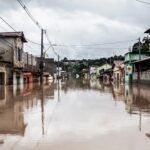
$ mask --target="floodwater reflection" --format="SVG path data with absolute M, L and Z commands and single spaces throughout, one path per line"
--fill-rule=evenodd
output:
M 0 149 L 5 150 L 21 150 L 32 150 L 36 149 L 43 150 L 47 150 L 51 149 L 56 150 L 74 150 L 78 149 L 87 150 L 97 150 L 101 149 L 106 150 L 148 150 L 150 146 L 150 91 L 149 93 L 150 86 L 142 85 L 125 85 L 117 83 L 112 85 L 104 84 L 98 81 L 80 80 L 72 80 L 68 81 L 61 81 L 47 85 L 29 84 L 22 86 L 4 86 L 0 87 Z

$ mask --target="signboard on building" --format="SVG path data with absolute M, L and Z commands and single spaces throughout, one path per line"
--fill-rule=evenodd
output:
M 127 67 L 127 74 L 132 74 L 133 72 L 133 66 L 129 65 Z

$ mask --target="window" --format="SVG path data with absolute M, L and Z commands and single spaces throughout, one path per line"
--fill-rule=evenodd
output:
M 17 57 L 18 61 L 22 61 L 22 50 L 18 48 L 17 53 L 18 59 Z

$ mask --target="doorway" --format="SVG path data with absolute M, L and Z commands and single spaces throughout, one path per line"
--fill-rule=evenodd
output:
M 4 72 L 0 72 L 0 85 L 5 85 L 5 73 Z

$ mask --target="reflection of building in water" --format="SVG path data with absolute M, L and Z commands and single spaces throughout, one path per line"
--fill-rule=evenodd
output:
M 0 134 L 13 134 L 24 135 L 26 124 L 25 126 L 23 115 L 23 103 L 20 101 L 16 101 L 13 96 L 12 92 L 12 90 L 10 94 L 10 89 L 8 88 L 6 88 L 5 103 L 6 104 L 0 105 Z
M 0 106 L 1 108 L 4 104 L 5 106 L 6 100 L 6 86 L 0 86 Z
M 115 61 L 114 61 L 112 66 L 113 72 L 113 81 L 116 82 L 123 82 L 124 80 L 124 70 L 125 66 L 123 61 L 119 60 Z
M 146 135 L 149 139 L 150 137 L 150 133 L 146 133 Z
M 61 89 L 65 91 L 66 93 L 68 90 L 69 88 L 69 90 L 82 89 L 83 90 L 90 89 L 90 85 L 89 80 L 67 80 L 60 83 L 60 85 Z
M 72 90 L 79 90 L 77 89 L 86 90 L 88 89 L 92 90 L 106 92 L 111 93 L 111 86 L 104 85 L 103 83 L 98 80 L 68 80 L 65 82 L 61 83 L 61 87 L 63 91 L 64 90 L 66 92 L 69 90 L 67 89 Z
M 111 86 L 108 86 L 106 85 L 102 82 L 98 80 L 93 80 L 95 81 L 90 81 L 90 85 L 91 89 L 97 90 L 105 92 L 111 93 Z
M 133 113 L 138 113 L 140 111 L 144 113 L 148 113 L 149 115 L 150 111 L 150 93 L 149 91 L 150 87 L 146 85 L 132 85 L 134 86 L 129 85 L 127 86 L 126 84 L 125 88 L 126 106 L 127 113 L 128 112 L 132 114 Z
M 120 101 L 124 101 L 125 99 L 125 89 L 124 85 L 120 84 L 118 83 L 120 82 L 115 82 L 117 83 L 113 84 L 112 92 L 114 100 Z
M 132 85 L 134 86 L 129 85 L 127 86 L 126 84 L 125 88 L 126 94 L 125 93 L 126 99 L 126 111 L 130 114 L 134 115 L 138 115 L 139 117 L 139 129 L 141 132 L 142 128 L 142 117 L 149 117 L 150 113 L 150 93 L 149 91 L 150 87 L 146 85 L 141 85 L 137 84 L 139 85 Z M 150 134 L 146 133 L 146 136 L 149 137 L 150 137 Z
M 10 86 L 11 87 L 2 87 L 0 91 L 1 92 L 0 103 L 0 134 L 15 134 L 24 136 L 26 125 L 24 121 L 24 118 L 23 113 L 25 109 L 29 109 L 32 108 L 38 104 L 38 100 L 40 102 L 42 97 L 43 103 L 42 103 L 44 106 L 44 101 L 48 100 L 49 99 L 53 99 L 54 97 L 54 90 L 53 86 L 42 86 L 43 90 L 43 94 L 41 91 L 42 91 L 40 86 L 31 84 L 26 85 L 28 86 L 24 86 L 24 88 L 20 90 L 20 89 L 14 87 L 14 88 Z
M 104 89 L 104 84 L 100 83 L 100 81 L 98 80 L 94 80 L 92 81 L 91 79 L 90 83 L 90 87 L 93 89 L 105 90 Z

